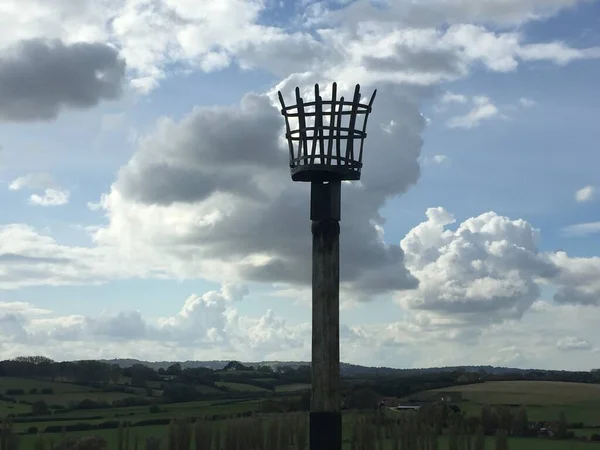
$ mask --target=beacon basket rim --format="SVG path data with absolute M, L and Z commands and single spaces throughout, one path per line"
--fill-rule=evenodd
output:
M 292 180 L 297 181 L 323 182 L 349 180 L 359 180 L 361 175 L 364 141 L 367 136 L 366 130 L 368 117 L 371 112 L 377 89 L 374 90 L 368 104 L 361 103 L 360 85 L 356 83 L 352 101 L 345 100 L 343 96 L 337 99 L 337 83 L 332 83 L 332 98 L 326 101 L 320 96 L 319 85 L 315 84 L 315 101 L 305 102 L 300 95 L 299 86 L 295 90 L 296 103 L 287 107 L 279 90 L 278 95 L 282 107 L 281 112 L 285 119 L 286 133 L 289 149 L 289 162 Z M 357 116 L 364 116 L 361 128 L 357 126 Z M 298 127 L 292 128 L 289 119 L 297 119 Z M 314 125 L 307 126 L 307 118 L 314 118 Z M 355 152 L 355 140 L 360 142 L 359 148 Z M 343 124 L 345 116 L 349 116 L 347 126 Z M 345 147 L 341 141 L 345 141 Z M 326 118 L 329 123 L 325 123 Z

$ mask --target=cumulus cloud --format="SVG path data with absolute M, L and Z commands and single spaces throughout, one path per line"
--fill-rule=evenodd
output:
M 143 138 L 130 162 L 122 168 L 116 181 L 102 203 L 110 224 L 98 230 L 95 235 L 97 244 L 133 248 L 146 255 L 149 261 L 171 257 L 182 262 L 173 267 L 183 276 L 229 277 L 236 279 L 304 285 L 310 282 L 309 186 L 290 181 L 282 118 L 275 106 L 273 95 L 247 94 L 237 107 L 197 108 L 178 123 L 165 118 L 159 125 L 156 132 Z M 385 94 L 372 116 L 373 129 L 370 133 L 364 155 L 365 168 L 361 182 L 344 186 L 341 252 L 342 260 L 341 278 L 344 287 L 358 295 L 413 287 L 416 282 L 404 268 L 400 246 L 386 244 L 381 233 L 382 220 L 378 211 L 386 198 L 405 192 L 419 177 L 420 133 L 424 125 L 411 91 L 381 86 Z M 289 99 L 297 81 L 306 92 L 316 76 L 305 75 L 303 79 L 292 77 L 277 86 Z M 375 125 L 394 119 L 403 125 L 387 133 Z M 341 86 L 342 93 L 348 94 L 352 86 Z
M 470 129 L 479 126 L 482 121 L 498 117 L 502 117 L 498 109 L 491 101 L 488 97 L 482 96 L 473 97 L 473 107 L 467 114 L 453 117 L 448 120 L 445 124 L 450 128 L 461 128 Z
M 9 186 L 9 190 L 16 191 L 26 189 L 32 189 L 43 190 L 43 194 L 31 194 L 29 198 L 30 205 L 45 206 L 60 206 L 68 203 L 70 194 L 68 190 L 60 188 L 49 174 L 43 173 L 36 173 L 19 177 L 11 182 Z
M 427 220 L 413 228 L 400 243 L 405 253 L 407 269 L 420 280 L 419 287 L 415 290 L 402 292 L 397 295 L 397 300 L 403 307 L 449 316 L 453 321 L 465 323 L 498 321 L 520 318 L 541 295 L 536 279 L 553 277 L 557 269 L 537 252 L 538 232 L 530 224 L 522 220 L 512 220 L 490 212 L 466 220 L 453 231 L 446 228 L 456 221 L 445 209 L 439 207 L 427 209 Z
M 300 318 L 292 325 L 274 311 L 256 312 L 250 316 L 240 315 L 235 302 L 222 289 L 188 297 L 180 310 L 167 317 L 157 318 L 135 311 L 120 311 L 93 316 L 75 315 L 66 316 L 40 309 L 28 303 L 0 303 L 0 341 L 6 358 L 27 354 L 44 354 L 57 359 L 133 357 L 149 360 L 164 360 L 167 353 L 170 360 L 213 360 L 216 351 L 220 358 L 248 361 L 273 360 L 310 361 L 310 313 Z M 592 332 L 600 316 L 599 308 L 546 304 L 534 313 L 524 316 L 520 322 L 511 321 L 485 326 L 459 327 L 444 319 L 409 310 L 400 320 L 359 325 L 345 324 L 343 312 L 340 334 L 342 362 L 406 368 L 472 364 L 495 364 L 522 367 L 557 368 L 557 357 L 561 362 L 561 368 L 584 370 L 592 363 L 582 362 L 576 351 L 568 352 L 562 348 L 593 346 L 598 337 Z M 469 352 L 460 351 L 469 344 Z
M 554 296 L 554 300 L 559 303 L 568 304 L 591 305 L 600 306 L 600 257 L 585 258 L 581 257 L 577 258 L 568 256 L 565 252 L 558 252 L 550 256 L 552 261 L 559 269 L 558 275 L 554 280 L 557 290 Z
M 591 201 L 595 198 L 596 193 L 596 189 L 594 186 L 588 185 L 576 191 L 575 196 L 575 200 L 579 203 L 583 203 Z
M 68 203 L 69 199 L 69 192 L 64 190 L 46 189 L 43 195 L 32 194 L 30 198 L 30 203 L 34 205 L 45 206 L 58 206 L 63 205 Z
M 135 272 L 135 263 L 130 259 L 126 265 L 113 257 L 114 253 L 104 249 L 68 246 L 59 244 L 51 237 L 27 225 L 12 224 L 0 226 L 0 289 L 14 289 L 26 286 L 38 286 L 43 285 L 50 286 L 74 284 L 86 284 L 132 276 Z
M 468 74 L 471 64 L 482 63 L 492 71 L 513 71 L 520 61 L 548 60 L 561 65 L 577 59 L 598 57 L 598 49 L 574 49 L 561 42 L 523 43 L 523 35 L 513 32 L 491 32 L 484 26 L 520 23 L 552 15 L 564 7 L 575 5 L 577 0 L 523 1 L 490 0 L 483 2 L 430 0 L 418 3 L 389 2 L 379 8 L 366 0 L 354 1 L 330 11 L 324 2 L 296 5 L 300 17 L 304 17 L 304 26 L 279 27 L 264 24 L 272 3 L 255 0 L 221 0 L 216 6 L 209 3 L 199 8 L 184 0 L 109 0 L 101 4 L 88 0 L 75 3 L 61 1 L 51 7 L 41 0 L 6 0 L 9 5 L 0 20 L 0 28 L 6 30 L 7 42 L 44 36 L 69 42 L 112 42 L 119 48 L 131 71 L 131 85 L 145 93 L 153 89 L 174 69 L 215 71 L 236 63 L 243 68 L 261 68 L 281 76 L 296 72 L 317 71 L 342 78 L 353 76 L 363 82 L 399 82 L 425 85 L 458 78 Z
M 120 59 L 116 49 L 101 43 L 78 43 L 67 45 L 58 40 L 33 39 L 20 42 L 11 47 L 0 52 L 0 121 L 21 121 L 50 120 L 56 118 L 63 108 L 89 108 L 95 106 L 102 100 L 116 99 L 120 96 L 125 74 L 125 63 Z

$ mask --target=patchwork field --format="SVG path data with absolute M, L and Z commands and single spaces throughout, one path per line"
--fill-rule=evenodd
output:
M 424 394 L 430 394 L 436 392 L 458 392 L 462 393 L 464 400 L 459 403 L 461 410 L 469 414 L 478 414 L 483 405 L 507 405 L 515 410 L 522 406 L 526 407 L 528 414 L 529 420 L 556 420 L 560 412 L 564 410 L 569 423 L 578 422 L 593 426 L 600 425 L 600 385 L 594 384 L 542 381 L 494 381 L 483 383 L 446 388 L 429 391 L 412 397 L 418 398 Z
M 237 420 L 230 417 L 251 412 L 258 413 L 264 410 L 263 403 L 267 398 L 294 398 L 309 390 L 311 385 L 304 383 L 293 383 L 276 386 L 274 391 L 243 382 L 243 377 L 227 376 L 226 381 L 217 381 L 214 386 L 196 385 L 192 388 L 208 395 L 225 393 L 218 388 L 225 387 L 231 398 L 220 398 L 178 403 L 64 411 L 56 408 L 52 414 L 36 417 L 22 416 L 32 411 L 32 402 L 43 400 L 48 405 L 67 405 L 86 399 L 108 403 L 126 398 L 153 399 L 158 397 L 147 397 L 147 388 L 120 385 L 131 389 L 129 393 L 104 391 L 70 383 L 0 377 L 0 394 L 6 395 L 0 402 L 0 417 L 21 414 L 12 429 L 21 435 L 21 450 L 33 449 L 35 440 L 41 436 L 48 441 L 59 442 L 62 427 L 88 425 L 89 431 L 67 431 L 68 436 L 88 436 L 92 433 L 107 439 L 109 449 L 117 448 L 118 429 L 103 429 L 101 424 L 123 422 L 129 422 L 129 448 L 135 448 L 136 438 L 140 449 L 144 447 L 143 442 L 150 436 L 160 438 L 166 445 L 169 420 L 175 418 L 217 418 L 211 425 L 227 434 L 225 429 Z M 502 381 L 459 386 L 422 392 L 410 398 L 429 397 L 438 392 L 461 392 L 464 399 L 457 403 L 466 416 L 479 416 L 482 406 L 507 405 L 516 411 L 522 406 L 526 408 L 530 421 L 543 420 L 556 420 L 561 412 L 565 412 L 569 423 L 582 422 L 584 427 L 573 430 L 576 436 L 588 437 L 600 431 L 593 426 L 600 425 L 600 385 L 577 383 L 529 381 Z M 574 450 L 587 449 L 594 444 L 573 440 L 557 441 L 540 438 L 509 438 L 510 450 Z M 344 450 L 350 450 L 350 438 L 352 434 L 351 414 L 344 414 Z M 448 449 L 448 436 L 441 436 L 439 449 Z M 393 450 L 392 440 L 382 442 L 381 450 Z M 7 390 L 21 389 L 25 394 L 7 396 Z M 487 449 L 495 448 L 494 438 L 487 438 Z M 279 417 L 281 414 L 268 414 L 265 418 Z M 153 389 L 153 396 L 159 396 L 161 391 Z M 51 393 L 41 393 L 43 389 L 50 389 Z M 266 380 L 257 378 L 252 383 Z M 161 387 L 157 382 L 152 388 Z

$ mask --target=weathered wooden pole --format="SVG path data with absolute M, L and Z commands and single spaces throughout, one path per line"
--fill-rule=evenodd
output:
M 310 450 L 341 450 L 342 446 L 341 396 L 340 387 L 339 309 L 339 264 L 340 204 L 341 184 L 339 180 L 327 183 L 311 182 L 311 213 L 313 242 L 312 255 L 312 388 L 311 409 L 309 422 L 310 434 Z
M 310 450 L 341 450 L 342 442 L 339 325 L 339 294 L 340 270 L 339 247 L 341 196 L 341 181 L 360 180 L 364 142 L 368 115 L 371 111 L 376 92 L 374 91 L 368 104 L 361 104 L 360 86 L 356 85 L 351 102 L 337 97 L 337 84 L 333 82 L 331 100 L 323 100 L 318 88 L 315 84 L 315 101 L 305 103 L 300 94 L 300 88 L 295 88 L 296 104 L 287 107 L 280 91 L 278 95 L 282 107 L 281 112 L 285 119 L 286 133 L 289 149 L 292 181 L 311 182 L 311 199 L 310 216 L 312 223 L 313 246 L 312 253 L 312 390 L 310 418 Z M 359 116 L 363 117 L 362 127 L 356 122 Z M 314 123 L 310 125 L 306 119 L 313 119 Z M 361 144 L 355 149 L 355 142 Z M 297 123 L 297 128 L 291 120 Z

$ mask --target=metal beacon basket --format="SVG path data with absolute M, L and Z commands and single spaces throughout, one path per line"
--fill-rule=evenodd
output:
M 359 180 L 361 175 L 363 150 L 368 116 L 372 109 L 377 90 L 374 91 L 368 104 L 361 104 L 360 85 L 356 85 L 352 101 L 345 101 L 343 96 L 337 101 L 337 83 L 332 83 L 332 100 L 323 100 L 319 92 L 319 85 L 315 84 L 315 101 L 304 103 L 298 86 L 295 91 L 296 105 L 286 106 L 282 94 L 278 92 L 279 99 L 282 107 L 281 114 L 285 117 L 286 137 L 289 146 L 290 168 L 293 181 L 328 182 L 348 180 Z M 359 122 L 362 117 L 362 128 Z

